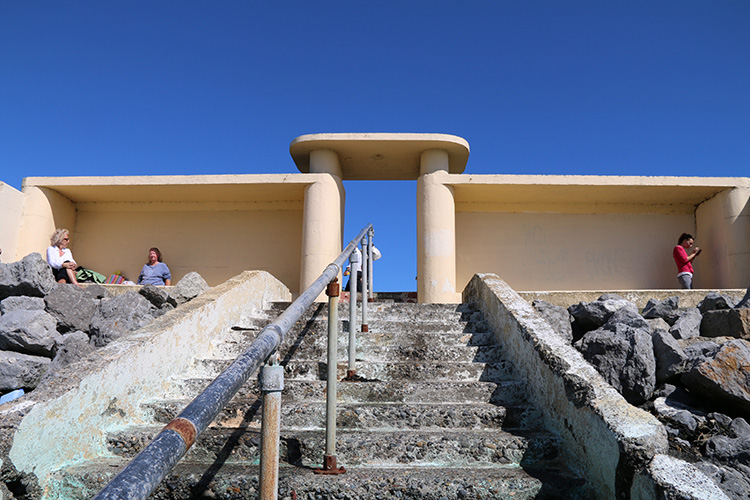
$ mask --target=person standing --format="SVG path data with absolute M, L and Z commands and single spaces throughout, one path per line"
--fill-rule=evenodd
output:
M 168 286 L 171 284 L 171 273 L 167 265 L 163 263 L 161 253 L 158 248 L 153 247 L 149 249 L 148 261 L 143 267 L 137 282 L 139 284 L 149 284 L 159 286 L 165 285 Z
M 687 250 L 693 247 L 694 240 L 693 236 L 687 233 L 683 233 L 680 237 L 677 244 L 673 250 L 673 255 L 678 271 L 677 277 L 683 289 L 692 289 L 692 282 L 694 270 L 691 262 L 701 253 L 700 247 L 695 247 L 692 253 L 688 255 Z

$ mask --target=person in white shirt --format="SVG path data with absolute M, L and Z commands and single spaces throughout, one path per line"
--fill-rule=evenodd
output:
M 66 229 L 56 229 L 51 238 L 51 245 L 47 250 L 47 260 L 52 269 L 55 280 L 59 283 L 71 283 L 80 286 L 76 278 L 76 272 L 77 264 L 73 258 L 72 253 L 67 247 L 70 240 L 69 231 Z

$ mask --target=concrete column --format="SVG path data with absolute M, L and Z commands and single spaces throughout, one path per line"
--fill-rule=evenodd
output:
M 318 174 L 316 182 L 307 187 L 304 202 L 300 288 L 300 294 L 317 279 L 322 272 L 342 251 L 342 245 L 345 199 L 345 195 L 341 177 L 342 173 L 341 166 L 336 153 L 329 150 L 317 150 L 310 153 L 310 173 Z M 322 293 L 317 300 L 322 301 L 327 299 Z
M 696 288 L 746 288 L 750 282 L 750 187 L 743 186 L 723 191 L 700 205 L 696 211 L 696 245 L 702 248 L 703 252 L 694 262 Z
M 418 257 L 417 270 L 418 302 L 423 303 L 459 303 L 461 299 L 460 293 L 456 292 L 455 219 L 455 204 L 452 187 L 445 185 L 449 175 L 449 157 L 447 152 L 442 150 L 429 150 L 422 153 L 420 163 L 420 175 L 417 186 L 417 249 Z
M 17 261 L 32 252 L 40 252 L 44 258 L 46 254 L 46 249 L 50 244 L 50 237 L 56 228 L 67 228 L 75 240 L 76 222 L 76 205 L 68 199 L 49 189 L 32 186 L 24 186 L 23 191 L 25 202 L 21 223 L 19 240 L 16 255 Z M 75 244 L 72 251 L 75 252 Z

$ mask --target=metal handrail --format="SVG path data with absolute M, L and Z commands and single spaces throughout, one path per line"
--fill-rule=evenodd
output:
M 347 246 L 344 250 L 296 300 L 274 321 L 265 327 L 251 345 L 174 419 L 114 478 L 92 499 L 97 500 L 114 499 L 141 500 L 146 499 L 176 465 L 180 459 L 250 377 L 280 346 L 286 334 L 297 322 L 331 281 L 337 277 L 344 264 L 357 245 L 373 227 L 369 223 Z

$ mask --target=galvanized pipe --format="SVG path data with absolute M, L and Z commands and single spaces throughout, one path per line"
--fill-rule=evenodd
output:
M 362 267 L 362 332 L 369 332 L 367 311 L 368 299 L 368 278 L 367 271 L 368 267 L 367 248 L 366 241 L 362 239 L 362 259 L 363 257 Z
M 374 297 L 373 292 L 374 288 L 373 281 L 373 244 L 374 232 L 372 228 L 368 232 L 367 244 L 368 262 L 368 277 L 369 289 L 368 300 L 372 301 Z
M 356 369 L 355 365 L 356 359 L 356 338 L 357 298 L 357 290 L 351 291 L 352 287 L 350 285 L 349 299 L 349 329 L 348 352 L 348 367 L 347 378 L 353 377 L 356 373 Z M 355 252 L 352 252 L 350 256 L 350 269 L 354 269 L 354 262 L 358 262 L 358 258 Z
M 327 294 L 329 298 L 328 307 L 328 340 L 326 406 L 326 449 L 325 454 L 329 456 L 335 456 L 336 417 L 337 375 L 338 322 L 338 298 L 339 296 L 338 283 L 335 281 L 329 285 Z
M 278 347 L 287 333 L 332 280 L 337 277 L 348 257 L 370 228 L 370 223 L 348 244 L 345 249 L 301 295 L 273 322 L 264 328 L 254 342 L 171 422 L 114 478 L 93 498 L 97 500 L 111 499 L 132 500 L 145 500 L 173 468 L 194 442 L 198 435 L 204 431 L 247 380 Z
M 274 353 L 269 359 L 270 363 L 261 367 L 259 379 L 260 389 L 262 394 L 261 441 L 259 490 L 260 488 L 260 500 L 278 500 L 278 472 L 280 440 L 281 398 L 284 385 L 284 368 L 278 364 L 278 353 Z

